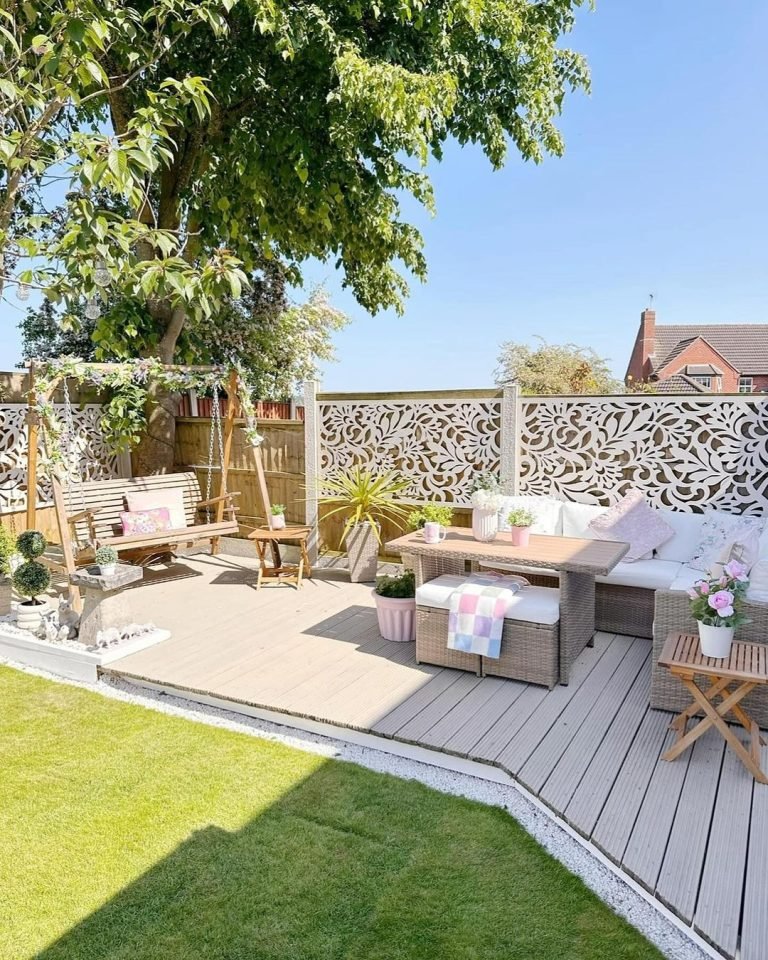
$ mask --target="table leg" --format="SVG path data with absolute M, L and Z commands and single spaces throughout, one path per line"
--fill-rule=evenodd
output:
M 560 683 L 564 685 L 568 683 L 570 671 L 574 661 L 592 640 L 595 632 L 595 577 L 589 574 L 566 571 L 561 571 L 560 576 Z

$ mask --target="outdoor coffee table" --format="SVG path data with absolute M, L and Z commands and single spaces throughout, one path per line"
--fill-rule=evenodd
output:
M 466 562 L 490 566 L 501 564 L 560 571 L 560 684 L 567 684 L 572 664 L 585 647 L 592 642 L 595 631 L 595 576 L 609 574 L 630 548 L 626 543 L 531 534 L 529 544 L 523 547 L 513 546 L 509 532 L 500 532 L 494 541 L 486 543 L 476 541 L 468 528 L 448 527 L 445 539 L 437 544 L 426 544 L 418 530 L 387 543 L 388 552 L 412 556 L 417 586 L 444 574 L 464 574 Z
M 768 778 L 760 768 L 760 746 L 766 744 L 760 735 L 758 726 L 740 705 L 741 700 L 757 686 L 768 684 L 768 647 L 761 643 L 736 642 L 732 644 L 730 656 L 722 659 L 706 657 L 701 653 L 698 636 L 670 632 L 667 638 L 658 663 L 665 667 L 685 685 L 693 699 L 692 703 L 672 721 L 671 728 L 676 730 L 676 743 L 662 755 L 662 759 L 672 761 L 714 725 L 752 775 L 761 783 L 768 783 Z M 727 724 L 724 718 L 730 713 L 750 735 L 750 747 L 748 751 Z M 701 711 L 705 715 L 690 731 L 686 732 L 688 720 Z M 696 679 L 701 676 L 707 677 L 710 685 L 706 688 L 701 687 Z M 720 703 L 714 704 L 715 697 L 721 697 Z

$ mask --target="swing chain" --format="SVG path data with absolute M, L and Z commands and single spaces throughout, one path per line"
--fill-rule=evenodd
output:
M 218 447 L 220 469 L 223 470 L 224 456 L 219 389 L 218 384 L 214 383 L 212 390 L 212 399 L 211 422 L 205 501 L 210 501 L 212 493 L 212 477 L 214 452 L 217 445 Z M 210 505 L 206 505 L 206 522 L 211 523 Z

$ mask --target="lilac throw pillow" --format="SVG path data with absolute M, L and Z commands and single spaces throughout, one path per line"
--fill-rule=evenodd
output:
M 674 536 L 674 530 L 663 518 L 658 511 L 651 508 L 643 494 L 636 490 L 631 490 L 616 504 L 590 522 L 589 527 L 597 539 L 624 542 L 629 543 L 629 550 L 623 559 L 630 562 L 651 557 L 653 550 Z

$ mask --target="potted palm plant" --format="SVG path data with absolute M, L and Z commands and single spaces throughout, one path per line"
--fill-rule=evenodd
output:
M 36 560 L 45 550 L 48 541 L 37 531 L 26 531 L 17 538 L 17 549 L 25 560 L 14 571 L 12 577 L 13 586 L 17 593 L 27 598 L 18 604 L 17 613 L 17 625 L 35 634 L 39 630 L 43 615 L 48 611 L 48 602 L 39 598 L 50 586 L 51 579 L 49 570 Z
M 416 612 L 415 589 L 415 576 L 412 570 L 405 570 L 400 576 L 378 577 L 373 595 L 377 610 L 377 615 L 380 632 L 384 639 L 394 642 L 409 642 L 415 640 L 415 616 Z
M 697 581 L 689 591 L 691 614 L 698 623 L 700 647 L 703 655 L 715 658 L 725 658 L 729 656 L 736 626 L 748 621 L 741 609 L 749 582 L 746 575 L 747 568 L 738 561 L 732 560 L 724 566 L 722 576 L 715 577 L 710 573 L 708 578 Z
M 381 520 L 388 520 L 400 527 L 408 515 L 408 510 L 397 501 L 410 486 L 412 482 L 394 471 L 376 473 L 359 465 L 354 465 L 350 469 L 324 479 L 322 485 L 325 492 L 321 498 L 321 502 L 335 506 L 324 515 L 329 516 L 342 513 L 347 515 L 341 538 L 348 554 L 350 578 L 352 582 L 369 582 L 376 579 L 379 548 L 381 544 L 380 526 Z

